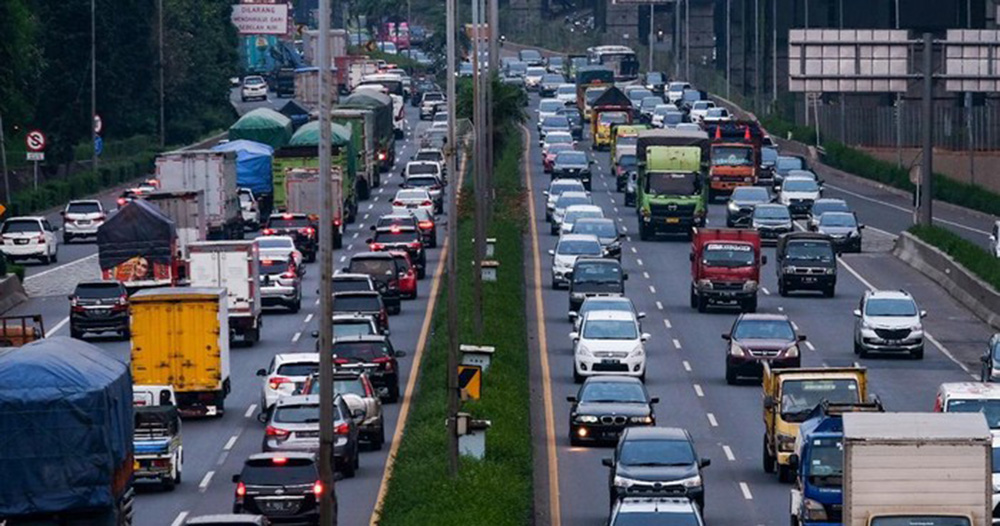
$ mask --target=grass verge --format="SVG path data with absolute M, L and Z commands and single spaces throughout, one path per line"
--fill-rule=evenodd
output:
M 915 225 L 908 231 L 923 241 L 941 250 L 953 258 L 961 265 L 996 289 L 1000 291 L 1000 261 L 984 249 L 973 243 L 944 228 L 933 226 L 925 226 Z
M 463 457 L 459 477 L 453 480 L 447 476 L 446 385 L 448 335 L 446 302 L 440 302 L 433 319 L 432 331 L 406 428 L 397 454 L 379 522 L 384 526 L 428 524 L 439 526 L 478 524 L 521 526 L 530 522 L 532 501 L 532 457 L 529 398 L 529 361 L 527 353 L 523 249 L 522 236 L 527 223 L 520 171 L 521 140 L 508 140 L 499 155 L 494 173 L 496 196 L 490 236 L 496 238 L 496 259 L 501 263 L 498 283 L 484 283 L 484 335 L 474 336 L 472 292 L 473 229 L 471 184 L 464 188 L 459 220 L 458 271 L 459 338 L 462 343 L 495 345 L 496 351 L 489 372 L 483 377 L 482 400 L 465 402 L 462 409 L 476 417 L 493 421 L 486 439 L 487 456 L 481 461 Z M 442 298 L 448 292 L 443 285 Z

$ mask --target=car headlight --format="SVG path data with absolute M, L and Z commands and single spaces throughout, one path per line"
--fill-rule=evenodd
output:
M 575 418 L 576 423 L 581 423 L 592 424 L 598 422 L 598 417 L 591 415 L 577 415 Z
M 644 353 L 644 348 L 642 345 L 638 345 L 630 352 L 629 357 L 631 357 L 629 358 L 642 356 Z
M 591 352 L 586 346 L 582 345 L 578 345 L 576 351 L 577 354 L 584 356 L 592 356 Z
M 731 342 L 730 346 L 729 355 L 739 357 L 745 356 L 745 352 L 740 345 L 735 342 Z
M 806 498 L 802 500 L 804 519 L 811 521 L 827 521 L 828 519 L 826 511 L 822 504 L 812 499 Z
M 790 435 L 779 434 L 777 437 L 778 447 L 779 452 L 792 452 L 794 449 L 795 441 L 795 437 Z
M 732 212 L 738 212 L 739 208 L 739 207 L 734 201 L 730 201 L 727 206 L 728 210 Z
M 796 271 L 796 267 L 792 266 L 784 266 L 783 268 L 783 272 L 786 273 L 790 274 L 795 272 Z
M 832 275 L 836 273 L 836 268 L 830 267 L 832 268 L 829 268 L 825 269 L 825 274 L 830 275 Z
M 682 485 L 686 488 L 696 488 L 702 486 L 702 480 L 699 474 L 689 478 L 683 479 L 673 482 L 673 484 L 678 484 Z
M 790 358 L 794 358 L 799 356 L 799 349 L 797 345 L 794 344 L 785 350 L 785 357 Z
M 862 317 L 861 323 L 860 325 L 862 329 L 867 330 L 873 330 L 874 328 L 870 323 L 869 321 L 863 318 Z
M 753 291 L 757 290 L 758 286 L 758 282 L 754 280 L 747 280 L 743 285 L 743 290 L 746 291 Z
M 636 480 L 616 475 L 613 479 L 613 486 L 619 488 L 626 489 L 640 482 Z
M 644 424 L 649 425 L 653 423 L 653 418 L 648 415 L 644 416 L 636 416 L 630 417 L 630 423 L 637 424 Z
M 707 279 L 701 279 L 697 281 L 697 286 L 701 288 L 709 289 L 713 289 L 713 285 L 711 281 Z

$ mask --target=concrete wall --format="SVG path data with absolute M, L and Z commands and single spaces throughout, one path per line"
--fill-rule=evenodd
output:
M 935 149 L 933 159 L 935 172 L 943 174 L 958 181 L 973 183 L 1000 194 L 1000 152 L 974 152 L 972 157 L 974 165 L 970 166 L 969 152 L 958 152 Z M 860 148 L 876 158 L 893 163 L 897 162 L 897 153 L 896 149 Z M 904 166 L 908 166 L 915 162 L 920 163 L 920 150 L 913 148 L 903 148 L 902 155 Z

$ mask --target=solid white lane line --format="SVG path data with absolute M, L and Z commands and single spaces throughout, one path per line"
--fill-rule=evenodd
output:
M 208 471 L 205 475 L 201 481 L 199 485 L 199 489 L 202 493 L 206 490 L 212 479 L 215 473 L 214 471 Z
M 698 384 L 693 384 L 693 388 L 695 392 L 698 397 L 704 397 L 704 393 L 702 387 Z
M 232 449 L 239 437 L 239 435 L 234 435 L 230 437 L 230 438 L 226 443 L 223 448 L 224 451 L 228 451 Z
M 762 287 L 761 289 L 764 293 L 766 295 L 770 295 L 770 291 L 765 287 Z
M 713 413 L 707 413 L 706 415 L 709 422 L 712 427 L 718 427 L 718 423 Z
M 676 339 L 672 339 L 672 342 L 675 348 L 677 349 L 681 349 L 681 344 L 679 340 L 675 338 Z
M 908 214 L 912 214 L 912 209 L 907 208 L 853 192 L 837 186 L 826 183 L 824 186 L 846 194 L 904 212 Z M 935 217 L 935 222 L 946 224 L 984 235 L 989 236 L 989 232 L 948 220 Z
M 314 315 L 312 314 L 308 314 L 304 320 L 304 323 L 307 324 L 312 320 Z
M 806 341 L 805 344 L 809 350 L 814 351 L 816 350 L 814 346 L 810 341 Z
M 745 499 L 748 500 L 753 500 L 753 497 L 750 491 L 748 484 L 745 482 L 740 482 L 739 485 Z
M 294 334 L 291 341 L 294 343 L 295 343 L 300 339 L 301 335 L 301 331 L 299 331 Z
M 181 526 L 184 522 L 186 518 L 189 514 L 189 511 L 181 511 L 177 516 L 170 526 Z
M 731 448 L 727 445 L 723 445 L 722 448 L 726 457 L 728 461 L 734 461 L 736 460 Z
M 69 322 L 69 317 L 66 317 L 48 331 L 48 335 L 52 335 L 57 332 Z
M 651 285 L 650 284 L 649 289 L 652 294 L 655 294 L 656 292 L 655 286 Z
M 687 372 L 691 372 L 692 370 L 691 366 L 689 362 L 685 360 L 686 361 L 682 361 L 682 364 L 684 368 Z
M 656 305 L 659 311 L 664 309 L 663 305 L 660 301 L 656 301 Z
M 244 415 L 246 419 L 247 418 L 251 418 L 257 407 L 257 405 L 255 404 L 251 404 L 247 409 Z

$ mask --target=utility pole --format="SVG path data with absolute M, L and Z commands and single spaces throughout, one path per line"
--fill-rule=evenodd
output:
M 4 189 L 5 191 L 4 196 L 6 204 L 11 204 L 11 196 L 7 166 L 7 159 L 5 145 L 5 138 L 2 114 L 0 114 L 0 172 L 1 170 L 4 181 Z
M 92 170 L 96 177 L 98 171 L 98 163 L 97 142 L 98 134 L 96 126 L 97 111 L 96 110 L 96 0 L 91 0 L 91 103 L 91 118 L 89 124 L 91 130 L 92 162 Z
M 932 225 L 933 177 L 933 137 L 931 124 L 933 120 L 933 41 L 931 33 L 923 33 L 923 87 L 922 116 L 923 122 L 921 127 L 922 143 L 922 161 L 921 178 L 919 192 L 919 205 L 918 224 L 926 226 Z
M 772 104 L 777 103 L 778 95 L 777 85 L 778 81 L 777 64 L 777 49 L 778 21 L 777 0 L 770 0 L 772 7 L 772 55 L 771 59 L 772 73 Z
M 680 75 L 681 51 L 681 25 L 680 21 L 681 15 L 681 4 L 682 0 L 675 0 L 674 5 L 674 79 L 675 81 L 679 79 Z
M 332 330 L 333 296 L 332 292 L 334 205 L 332 197 L 331 150 L 332 136 L 330 118 L 331 107 L 330 40 L 331 0 L 319 0 L 318 13 L 319 47 L 317 55 L 319 70 L 318 81 L 319 103 L 319 143 L 318 148 L 321 206 L 318 231 L 320 254 L 319 282 L 320 308 L 318 320 L 319 331 L 320 431 L 320 475 L 323 491 L 320 503 L 320 526 L 337 526 L 337 505 L 333 464 L 334 460 L 334 366 L 332 352 Z
M 649 3 L 649 23 L 648 46 L 649 58 L 647 71 L 650 72 L 654 71 L 654 3 Z
M 494 190 L 493 181 L 493 172 L 495 164 L 495 116 L 493 110 L 494 95 L 493 90 L 493 80 L 498 77 L 500 59 L 498 42 L 499 34 L 499 0 L 487 0 L 489 5 L 489 74 L 487 82 L 487 120 L 489 133 L 487 141 L 488 152 L 488 176 L 487 185 L 491 192 L 491 198 L 487 202 L 487 219 L 492 217 L 494 200 L 492 194 Z
M 165 95 L 164 72 L 164 25 L 163 21 L 164 17 L 164 4 L 163 0 L 157 0 L 158 18 L 159 61 L 158 62 L 159 86 L 159 144 L 161 148 L 165 146 L 165 112 L 164 99 Z
M 685 38 L 685 77 L 690 81 L 691 77 L 690 72 L 690 49 L 691 45 L 690 26 L 690 0 L 685 0 L 685 28 L 684 32 Z
M 477 335 L 482 334 L 483 324 L 482 312 L 483 298 L 481 266 L 485 245 L 485 228 L 482 215 L 485 201 L 485 173 L 483 160 L 485 148 L 485 126 L 483 117 L 482 88 L 481 84 L 482 78 L 479 61 L 481 46 L 480 34 L 481 24 L 480 0 L 472 0 L 473 49 L 473 118 L 475 129 L 474 171 L 475 208 L 474 213 L 475 227 L 473 281 L 473 311 L 474 330 Z
M 731 21 L 731 4 L 732 0 L 726 0 L 726 81 L 726 95 L 727 99 L 731 100 L 731 72 L 732 68 L 731 61 L 731 30 L 732 26 Z
M 760 46 L 761 42 L 760 35 L 760 17 L 759 0 L 754 0 L 754 91 L 754 112 L 760 112 L 760 90 L 761 76 L 760 71 L 761 67 L 760 54 Z
M 456 53 L 456 8 L 457 0 L 446 0 L 447 94 L 448 118 L 447 155 L 446 159 L 448 173 L 452 180 L 450 184 L 451 194 L 448 204 L 447 276 L 447 325 L 448 331 L 447 388 L 448 410 L 447 424 L 448 430 L 448 472 L 452 479 L 457 478 L 459 466 L 457 423 L 457 414 L 459 410 L 459 397 L 457 373 L 459 348 L 458 331 L 457 275 L 458 225 L 457 199 L 462 178 L 458 171 L 456 160 L 460 150 L 456 140 L 455 126 L 456 122 L 456 83 L 455 79 Z

